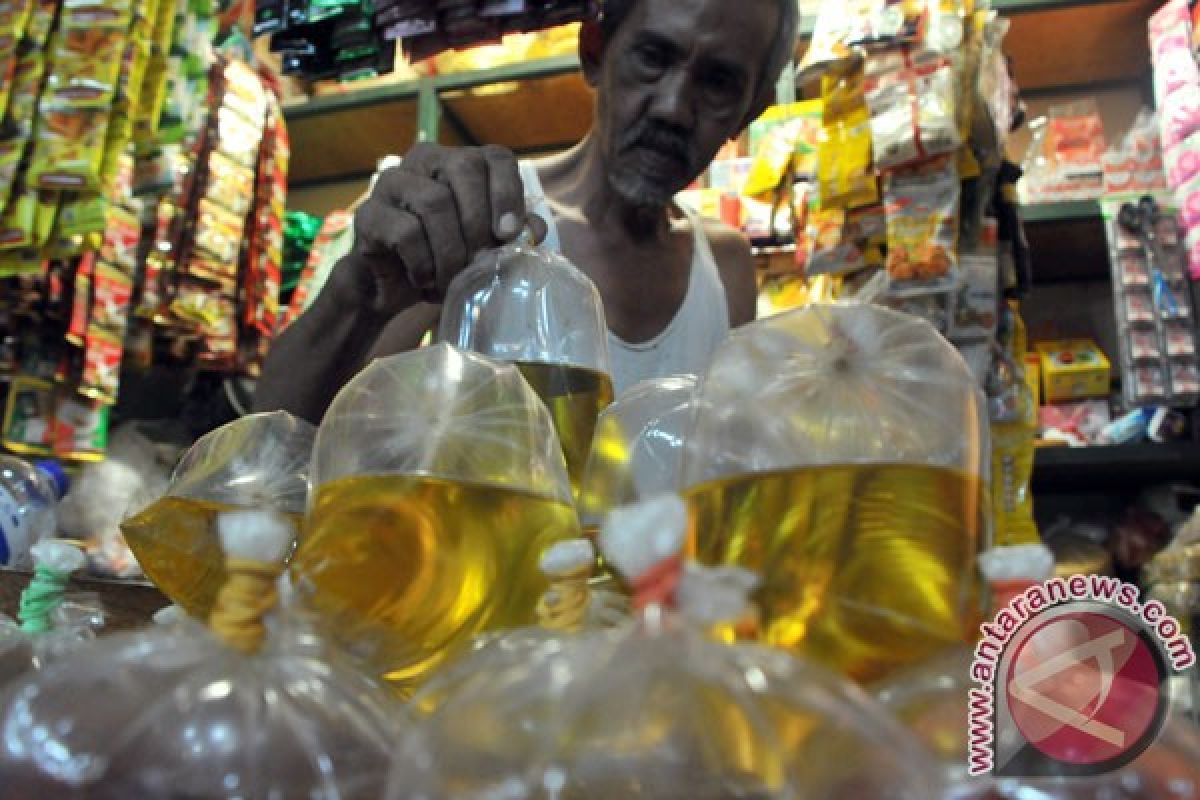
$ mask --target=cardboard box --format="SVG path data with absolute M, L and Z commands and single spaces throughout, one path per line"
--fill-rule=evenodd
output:
M 1040 356 L 1044 402 L 1050 404 L 1082 399 L 1107 397 L 1111 390 L 1111 363 L 1093 340 L 1067 340 L 1036 343 L 1035 349 Z

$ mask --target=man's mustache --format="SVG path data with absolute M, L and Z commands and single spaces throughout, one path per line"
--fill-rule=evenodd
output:
M 683 164 L 691 165 L 691 154 L 688 137 L 685 132 L 659 123 L 650 123 L 642 121 L 631 128 L 623 138 L 622 150 L 641 148 L 651 149 L 665 154 L 678 160 Z

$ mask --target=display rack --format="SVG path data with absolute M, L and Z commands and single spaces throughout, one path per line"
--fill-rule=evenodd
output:
M 432 77 L 312 99 L 284 108 L 293 142 L 291 188 L 309 188 L 331 183 L 366 179 L 382 156 L 406 150 L 416 140 L 461 144 L 495 143 L 525 155 L 562 149 L 578 140 L 591 125 L 592 97 L 574 54 L 471 72 Z M 1130 36 L 1130 30 L 1143 31 L 1157 0 L 995 0 L 994 6 L 1013 21 L 1008 41 L 1021 87 L 1032 92 L 1067 90 L 1087 85 L 1132 83 L 1144 80 L 1150 63 L 1145 35 Z M 811 20 L 801 36 L 801 49 L 811 35 Z

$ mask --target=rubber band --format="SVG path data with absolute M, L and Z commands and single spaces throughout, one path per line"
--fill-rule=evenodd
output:
M 226 562 L 228 577 L 218 594 L 209 622 L 210 629 L 229 647 L 247 655 L 260 651 L 266 633 L 264 616 L 278 604 L 277 580 L 283 569 L 282 565 L 229 557 Z
M 22 631 L 32 634 L 44 633 L 53 629 L 50 616 L 57 607 L 61 605 L 70 574 L 61 572 L 43 564 L 37 564 L 30 582 L 20 596 L 18 616 Z
M 633 605 L 636 610 L 640 611 L 652 605 L 657 605 L 666 608 L 675 608 L 675 593 L 682 578 L 684 561 L 680 555 L 675 555 L 662 561 L 633 581 Z
M 562 632 L 576 632 L 584 626 L 591 603 L 591 591 L 589 582 L 592 576 L 592 564 L 584 564 L 574 569 L 552 576 L 550 588 L 539 601 L 536 612 L 540 625 L 548 630 Z

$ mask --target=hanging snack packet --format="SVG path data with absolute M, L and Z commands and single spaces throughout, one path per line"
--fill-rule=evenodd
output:
M 810 215 L 809 237 L 812 249 L 806 264 L 805 275 L 812 276 L 824 274 L 842 275 L 870 267 L 883 267 L 887 236 L 886 216 L 881 205 L 847 211 L 840 210 L 818 211 Z
M 955 151 L 961 144 L 957 118 L 956 83 L 954 71 L 947 59 L 937 58 L 915 62 L 908 53 L 889 53 L 868 59 L 864 86 L 866 103 L 870 109 L 874 164 L 877 170 L 893 169 Z
M 883 48 L 917 43 L 928 20 L 928 0 L 825 0 L 821 5 L 812 40 L 799 69 L 801 77 L 809 77 L 820 71 L 842 67 L 860 57 L 864 48 Z
M 869 110 L 863 98 L 861 73 L 826 76 L 822 82 L 824 109 L 823 127 L 818 141 L 817 164 L 817 177 L 820 208 L 824 210 L 854 208 L 873 204 L 879 201 L 878 183 L 872 170 L 872 141 Z
M 887 214 L 888 242 L 887 272 L 891 292 L 944 287 L 957 285 L 957 244 L 959 199 L 961 188 L 955 167 L 948 158 L 920 168 L 887 176 L 885 183 L 885 206 Z

